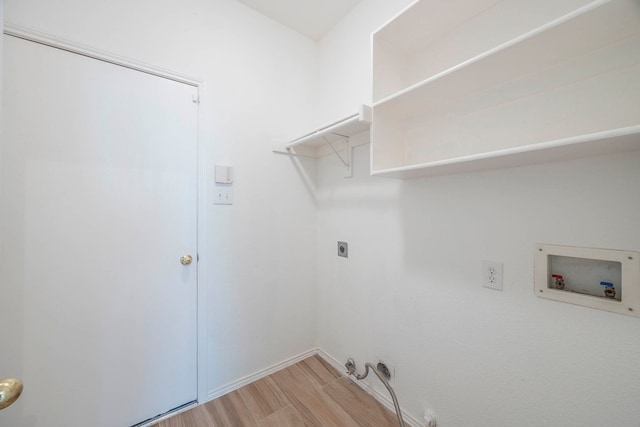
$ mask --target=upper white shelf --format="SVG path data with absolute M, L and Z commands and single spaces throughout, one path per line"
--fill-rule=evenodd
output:
M 489 1 L 473 0 L 466 9 L 463 0 L 454 0 L 440 24 L 439 19 L 425 13 L 435 8 L 449 8 L 449 2 L 420 0 L 373 35 L 374 96 L 372 136 L 372 173 L 408 177 L 519 165 L 640 148 L 640 51 L 640 3 L 636 0 L 604 0 L 576 2 L 561 0 L 541 0 L 534 2 L 518 0 Z M 436 23 L 432 33 L 416 28 L 429 26 Z
M 481 91 L 502 86 L 507 82 L 524 77 L 538 74 L 552 67 L 581 56 L 595 54 L 600 50 L 617 44 L 640 35 L 640 3 L 632 0 L 598 0 L 475 56 L 378 101 L 374 105 L 399 103 L 408 112 L 423 112 L 433 109 L 441 110 L 443 106 L 465 101 Z M 566 79 L 577 80 L 576 76 L 567 76 Z M 585 74 L 594 72 L 585 69 Z M 555 84 L 564 82 L 551 82 Z
M 471 47 L 460 48 L 441 41 L 454 29 L 463 28 L 463 24 L 500 1 L 501 0 L 448 0 L 446 1 L 416 1 L 388 23 L 373 33 L 373 98 L 375 102 L 411 86 L 440 71 L 454 65 L 484 49 L 482 44 L 478 45 L 475 39 Z M 431 59 L 435 56 L 444 61 L 436 61 L 436 69 L 432 60 L 423 60 L 426 56 Z M 466 38 L 463 32 L 456 37 Z M 490 39 L 487 44 L 493 45 L 494 40 Z

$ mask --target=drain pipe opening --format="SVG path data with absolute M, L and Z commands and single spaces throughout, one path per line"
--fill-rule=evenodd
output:
M 351 358 L 349 358 L 345 365 L 348 374 L 354 376 L 358 380 L 362 380 L 366 378 L 370 370 L 376 374 L 376 375 L 385 386 L 392 398 L 398 421 L 400 427 L 406 427 L 398 401 L 394 391 L 389 383 L 391 376 L 390 371 L 384 363 L 380 362 L 376 366 L 369 362 L 365 363 L 365 370 L 364 374 L 358 374 L 356 368 L 355 361 Z

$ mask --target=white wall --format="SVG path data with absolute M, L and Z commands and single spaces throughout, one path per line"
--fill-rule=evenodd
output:
M 208 386 L 209 391 L 312 347 L 315 341 L 315 296 L 318 302 L 317 334 L 321 347 L 341 361 L 352 355 L 359 363 L 379 357 L 396 364 L 395 387 L 403 406 L 417 417 L 426 405 L 436 412 L 440 426 L 600 426 L 639 427 L 639 322 L 632 318 L 539 299 L 533 295 L 533 243 L 540 242 L 640 250 L 640 232 L 637 223 L 640 154 L 615 156 L 486 173 L 408 181 L 369 177 L 367 146 L 355 149 L 355 178 L 344 181 L 339 163 L 329 156 L 318 163 L 317 192 L 309 191 L 288 158 L 270 153 L 274 135 L 286 138 L 352 112 L 359 103 L 370 101 L 369 33 L 411 1 L 407 0 L 365 0 L 317 45 L 230 0 L 148 1 L 6 0 L 6 20 L 85 44 L 205 79 L 201 129 L 204 191 L 201 227 L 201 280 L 208 292 Z M 236 166 L 235 206 L 212 206 L 212 165 L 217 162 Z M 501 293 L 480 287 L 479 270 L 482 259 L 501 261 L 505 264 L 505 290 Z M 350 242 L 350 257 L 345 260 L 334 255 L 337 239 Z M 308 115 L 321 95 L 318 115 Z M 307 163 L 307 172 L 315 174 L 313 163 Z
M 17 377 L 22 373 L 19 372 L 20 364 L 18 357 L 14 351 L 2 351 L 2 364 L 0 364 L 0 379 L 8 377 Z M 0 309 L 0 325 L 8 325 L 15 324 L 15 317 L 19 309 L 16 304 L 4 304 L 2 309 Z M 18 290 L 11 287 L 0 284 L 0 301 L 15 301 L 19 296 Z M 2 338 L 9 342 L 20 344 L 20 332 L 15 328 L 3 328 Z M 3 112 L 3 95 L 4 89 L 2 84 L 0 84 L 0 161 L 2 155 L 3 129 L 4 121 Z M 3 38 L 0 37 L 0 82 L 2 82 L 3 76 L 3 55 L 4 47 Z M 0 0 L 0 36 L 3 32 L 4 25 L 4 0 Z M 0 257 L 4 257 L 6 253 L 4 249 L 4 245 L 0 245 Z M 0 209 L 0 228 L 3 224 L 2 218 L 4 214 L 3 209 Z M 4 346 L 0 344 L 0 347 Z
M 346 17 L 324 37 L 319 44 L 320 72 L 319 78 L 320 84 L 319 113 L 322 123 L 332 122 L 339 118 L 353 113 L 360 104 L 371 104 L 372 92 L 371 88 L 372 84 L 370 34 L 414 1 L 408 0 L 364 0 Z
M 395 389 L 402 405 L 417 418 L 425 407 L 433 409 L 441 427 L 483 426 L 638 427 L 640 422 L 640 339 L 639 319 L 537 298 L 533 291 L 534 243 L 640 250 L 640 230 L 637 219 L 640 208 L 640 153 L 613 156 L 482 173 L 403 181 L 368 176 L 369 152 L 366 145 L 355 149 L 355 178 L 345 181 L 339 164 L 332 156 L 321 160 L 318 167 L 318 226 L 317 230 L 319 329 L 319 346 L 341 362 L 352 355 L 359 363 L 380 358 L 396 365 Z M 371 99 L 367 85 L 370 80 L 369 35 L 409 1 L 365 0 L 320 43 L 324 116 L 345 114 L 351 106 Z M 482 259 L 504 262 L 504 292 L 481 287 L 480 270 Z M 336 240 L 349 242 L 349 259 L 336 257 Z
M 10 376 L 16 377 L 21 373 L 13 371 L 19 364 L 12 352 L 6 355 L 2 354 L 5 361 L 3 368 L 12 372 L 4 372 L 0 368 L 0 379 Z M 13 318 L 16 309 L 14 305 L 10 305 L 0 310 L 0 324 L 6 325 L 13 323 Z M 0 161 L 2 154 L 3 130 L 3 112 L 3 85 L 0 83 Z M 0 300 L 4 301 L 10 298 L 15 298 L 15 294 L 10 294 L 6 286 L 0 287 Z M 4 45 L 3 40 L 0 36 L 0 82 L 2 82 L 3 70 L 3 53 Z M 0 34 L 3 34 L 4 20 L 4 0 L 0 0 Z M 8 330 L 6 340 L 10 340 L 15 341 L 19 338 L 15 331 Z M 0 256 L 4 256 L 3 245 L 0 245 Z M 3 213 L 0 208 L 0 225 L 1 227 Z
M 2 140 L 3 118 L 2 111 L 3 89 L 3 85 L 1 84 L 3 77 L 3 49 L 4 45 L 2 36 L 0 39 L 0 144 Z M 0 0 L 0 35 L 2 35 L 4 28 L 4 0 Z
M 0 35 L 3 34 L 4 24 L 4 0 L 0 0 Z M 0 83 L 0 141 L 1 141 L 3 117 L 2 114 L 2 100 L 3 88 Z M 0 82 L 2 82 L 3 68 L 2 64 L 3 56 L 3 41 L 0 37 Z
M 315 345 L 315 216 L 315 203 L 288 157 L 271 154 L 274 136 L 290 137 L 307 128 L 316 86 L 317 47 L 315 43 L 231 0 L 189 0 L 177 2 L 171 0 L 107 1 L 66 0 L 53 2 L 45 0 L 6 0 L 5 16 L 7 22 L 28 27 L 106 51 L 204 79 L 201 109 L 202 208 L 200 212 L 199 277 L 207 296 L 207 390 L 211 391 L 311 348 Z M 234 206 L 213 206 L 213 165 L 217 163 L 235 166 Z

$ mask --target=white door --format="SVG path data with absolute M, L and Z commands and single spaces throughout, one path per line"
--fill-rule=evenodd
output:
M 25 382 L 22 397 L 12 406 L 0 412 L 0 427 L 127 427 L 196 400 L 196 304 L 197 104 L 192 100 L 198 89 L 189 85 L 5 35 L 4 80 L 4 133 L 0 148 L 0 321 L 0 377 L 19 377 Z M 195 259 L 191 265 L 182 265 L 180 258 L 188 253 Z

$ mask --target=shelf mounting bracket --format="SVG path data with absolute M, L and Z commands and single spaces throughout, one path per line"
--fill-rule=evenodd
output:
M 353 149 L 349 136 L 342 135 L 337 133 L 333 133 L 334 135 L 339 136 L 345 139 L 346 147 L 345 149 L 346 153 L 346 160 L 340 153 L 331 142 L 327 139 L 325 135 L 321 136 L 324 141 L 332 150 L 336 155 L 341 162 L 346 168 L 345 178 L 349 178 L 353 177 L 352 165 Z
M 354 146 L 364 144 L 358 139 L 354 139 L 358 142 L 354 143 L 350 140 L 351 136 L 357 135 L 370 129 L 372 118 L 371 107 L 362 104 L 356 113 L 307 134 L 292 141 L 281 147 L 274 149 L 273 153 L 287 155 L 291 157 L 304 157 L 319 158 L 329 153 L 325 146 L 329 146 L 331 152 L 337 156 L 339 160 L 346 169 L 345 178 L 350 178 L 353 176 L 352 169 L 353 150 Z M 300 150 L 296 149 L 300 146 Z

